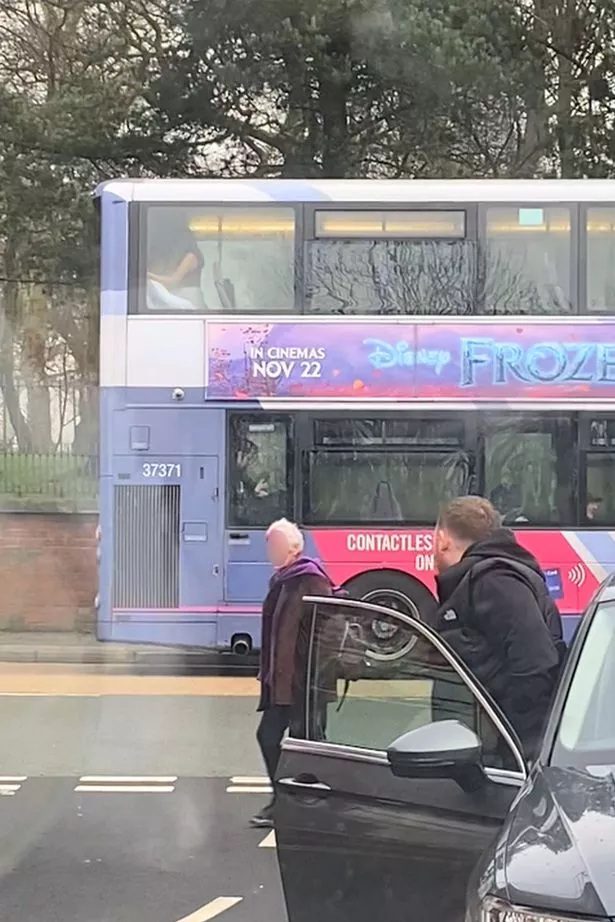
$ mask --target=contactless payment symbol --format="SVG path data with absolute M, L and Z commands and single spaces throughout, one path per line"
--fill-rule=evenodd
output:
M 562 578 L 560 569 L 556 568 L 545 569 L 544 573 L 547 586 L 549 593 L 553 599 L 561 599 L 564 595 Z
M 568 578 L 573 585 L 580 588 L 584 584 L 586 577 L 586 571 L 584 565 L 579 563 L 573 566 L 568 572 Z

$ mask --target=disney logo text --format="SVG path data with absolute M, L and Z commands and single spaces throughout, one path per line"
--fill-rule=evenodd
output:
M 385 369 L 402 366 L 409 367 L 420 365 L 432 367 L 438 375 L 451 360 L 451 355 L 449 351 L 421 349 L 417 350 L 412 349 L 407 341 L 401 341 L 395 344 L 391 344 L 379 339 L 370 338 L 363 340 L 363 345 L 374 348 L 368 356 L 368 360 L 372 366 L 378 369 Z

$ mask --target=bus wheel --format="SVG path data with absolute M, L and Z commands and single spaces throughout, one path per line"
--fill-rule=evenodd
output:
M 417 580 L 398 572 L 383 570 L 365 573 L 349 581 L 345 587 L 353 598 L 398 611 L 418 619 L 429 621 L 429 616 L 435 611 L 436 601 L 431 592 Z
M 351 597 L 403 613 L 417 619 L 429 621 L 436 607 L 436 600 L 426 587 L 414 579 L 398 572 L 384 570 L 366 573 L 352 580 L 345 586 Z M 403 628 L 393 619 L 375 617 L 370 626 L 370 655 L 377 660 L 394 660 L 404 657 L 412 648 L 417 639 L 414 633 Z

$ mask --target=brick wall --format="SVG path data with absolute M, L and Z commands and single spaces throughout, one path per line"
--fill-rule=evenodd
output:
M 98 516 L 62 514 L 0 513 L 0 630 L 24 631 L 29 630 L 55 631 L 92 630 L 94 622 L 94 600 L 97 589 L 97 575 L 95 530 Z

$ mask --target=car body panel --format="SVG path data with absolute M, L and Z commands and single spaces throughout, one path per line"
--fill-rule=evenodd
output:
M 508 896 L 512 903 L 535 906 L 574 916 L 615 916 L 615 786 L 611 773 L 600 777 L 585 771 L 552 767 L 536 768 L 508 820 L 502 837 L 506 842 L 506 881 Z
M 465 791 L 449 778 L 398 778 L 393 775 L 386 753 L 306 740 L 288 740 L 284 745 L 276 786 L 276 827 L 279 858 L 290 922 L 333 922 L 346 917 L 356 922 L 405 922 L 432 919 L 444 922 L 479 922 L 481 900 L 489 894 L 515 905 L 572 918 L 615 918 L 615 766 L 599 766 L 582 769 L 549 765 L 559 724 L 580 655 L 600 603 L 615 601 L 615 580 L 607 580 L 593 598 L 567 660 L 553 704 L 539 756 L 528 777 L 519 773 L 486 769 L 486 783 L 480 791 Z
M 467 708 L 467 702 L 450 696 L 452 687 L 440 676 L 432 657 L 437 656 L 475 697 L 514 756 L 517 771 L 486 770 L 482 787 L 468 794 L 453 778 L 395 778 L 384 751 L 307 739 L 288 739 L 284 744 L 276 779 L 275 819 L 279 860 L 290 922 L 336 922 L 341 918 L 352 918 L 354 922 L 369 922 L 382 917 L 392 922 L 432 918 L 445 922 L 460 922 L 468 879 L 480 856 L 497 835 L 526 775 L 519 743 L 512 728 L 446 644 L 429 627 L 402 614 L 352 600 L 314 599 L 312 637 L 326 634 L 317 627 L 318 618 L 326 618 L 329 625 L 346 616 L 355 627 L 363 618 L 368 624 L 383 613 L 421 638 L 424 648 L 406 647 L 410 675 L 426 677 L 443 689 L 444 700 L 454 707 Z M 377 681 L 367 680 L 367 699 L 353 702 L 353 714 L 362 712 L 368 727 L 373 719 L 372 689 L 382 685 L 382 661 L 370 654 Z M 400 660 L 391 657 L 391 688 L 398 683 Z M 310 727 L 311 688 L 308 680 L 306 698 L 306 727 Z M 411 712 L 414 704 L 402 695 L 401 706 Z M 390 707 L 399 707 L 399 700 L 390 699 Z M 319 658 L 313 647 L 310 660 Z M 384 735 L 396 732 L 387 725 Z M 382 736 L 382 720 L 377 729 Z
M 291 743 L 284 748 L 277 785 L 276 824 L 281 870 L 290 922 L 335 922 L 346 918 L 359 922 L 381 919 L 391 922 L 434 918 L 442 922 L 459 922 L 469 875 L 478 859 L 497 834 L 522 781 L 502 773 L 473 796 L 469 796 L 451 779 L 395 779 L 385 758 L 355 762 L 345 753 L 335 754 L 335 746 L 313 744 Z M 331 791 L 289 786 L 288 780 L 310 777 Z

